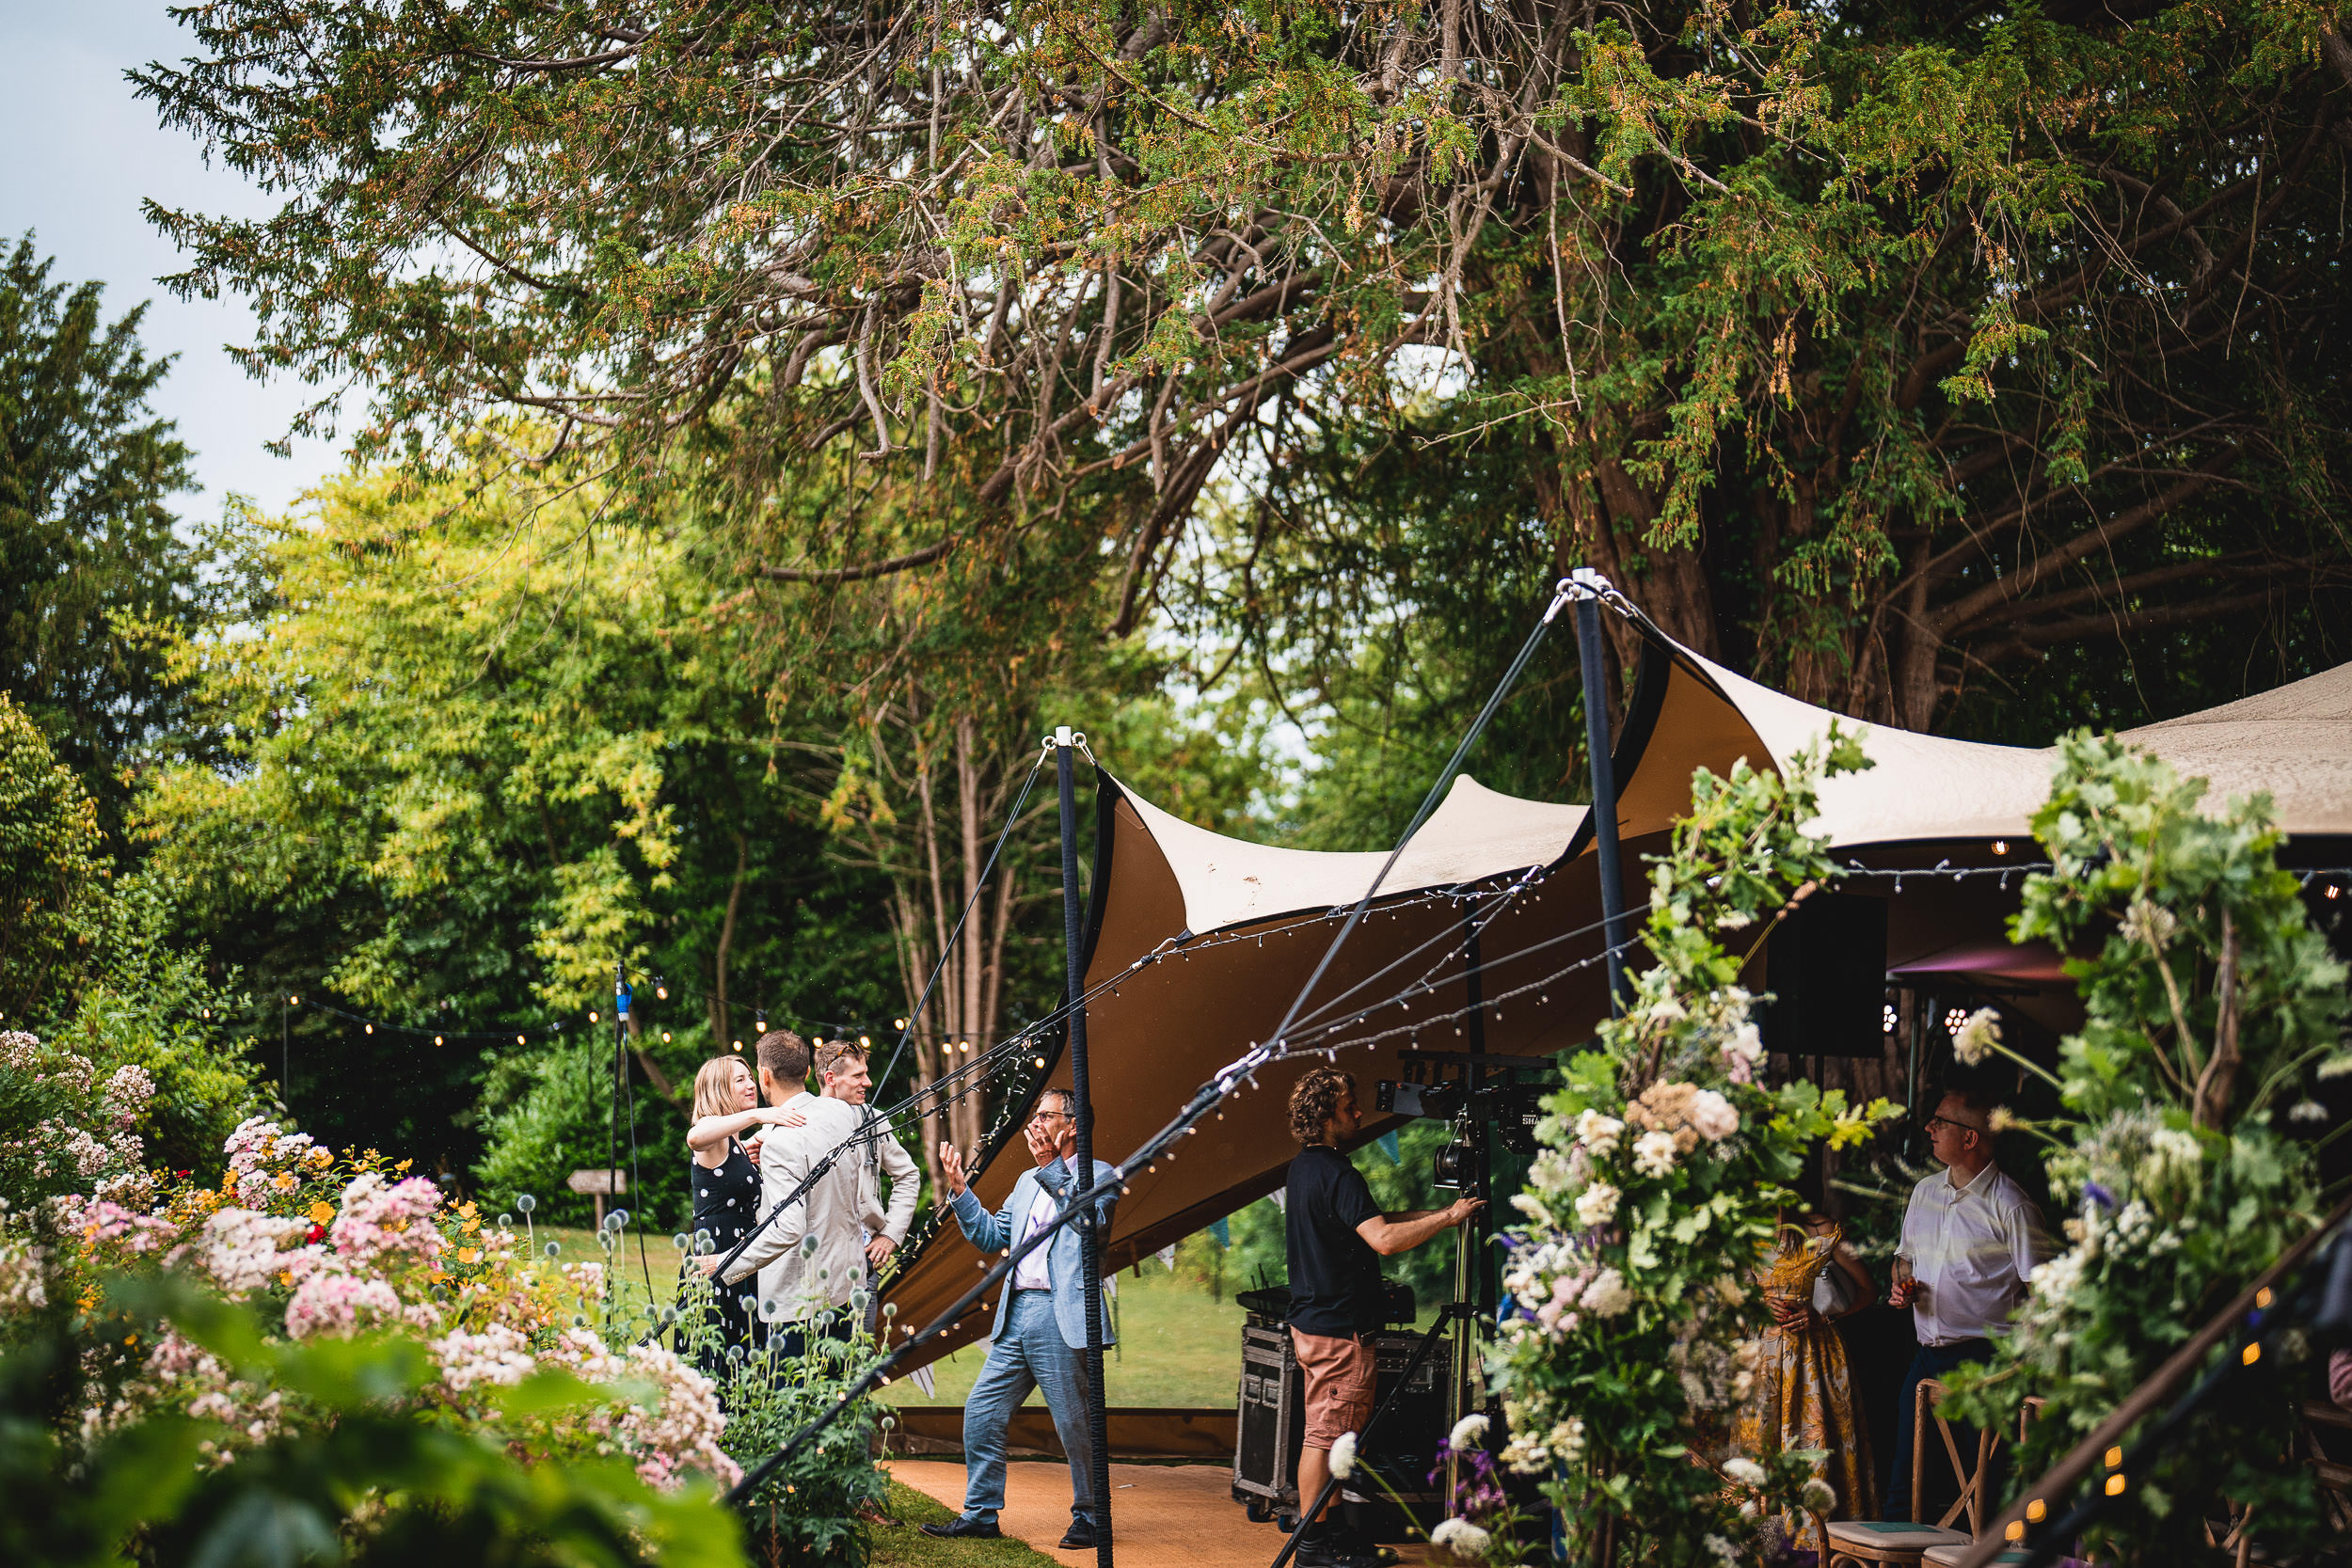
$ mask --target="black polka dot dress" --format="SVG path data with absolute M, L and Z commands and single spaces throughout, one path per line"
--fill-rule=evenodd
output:
M 693 1161 L 690 1164 L 697 1251 L 706 1245 L 722 1257 L 742 1241 L 756 1222 L 760 1182 L 759 1171 L 736 1140 L 728 1139 L 726 1161 L 715 1169 Z M 731 1284 L 718 1284 L 720 1299 L 711 1313 L 723 1336 L 718 1354 L 724 1356 L 728 1345 L 742 1344 L 748 1353 L 765 1338 L 755 1312 L 745 1307 L 744 1300 L 756 1294 L 755 1275 Z

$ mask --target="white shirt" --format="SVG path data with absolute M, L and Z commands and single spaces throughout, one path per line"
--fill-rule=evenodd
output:
M 1016 1266 L 1012 1283 L 1015 1290 L 1050 1290 L 1049 1247 L 1041 1246 L 1025 1256 Z M 1023 1235 L 1015 1241 L 1017 1245 L 1046 1227 L 1058 1213 L 1058 1206 L 1041 1184 L 1030 1207 Z
M 1970 1180 L 1958 1184 L 1950 1168 L 1917 1183 L 1907 1206 L 1898 1255 L 1910 1260 L 1921 1290 L 1913 1308 L 1919 1343 L 1933 1346 L 2005 1333 L 2012 1311 L 2024 1300 L 2026 1278 L 2053 1251 L 2037 1208 L 2013 1180 L 1990 1163 Z

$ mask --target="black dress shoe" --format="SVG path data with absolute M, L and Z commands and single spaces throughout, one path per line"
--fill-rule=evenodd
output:
M 1058 1544 L 1060 1549 L 1087 1550 L 1096 1548 L 1099 1543 L 1095 1528 L 1091 1521 L 1074 1517 L 1070 1528 Z
M 997 1523 L 975 1521 L 960 1516 L 947 1524 L 926 1523 L 918 1527 L 925 1535 L 942 1539 L 1000 1539 L 1002 1532 Z

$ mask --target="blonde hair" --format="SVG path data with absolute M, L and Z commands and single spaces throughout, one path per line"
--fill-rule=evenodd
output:
M 741 1108 L 734 1103 L 733 1070 L 739 1067 L 748 1074 L 751 1069 L 740 1056 L 731 1054 L 710 1058 L 701 1066 L 694 1080 L 693 1120 L 731 1114 Z

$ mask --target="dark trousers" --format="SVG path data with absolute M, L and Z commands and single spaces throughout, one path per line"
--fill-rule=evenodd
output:
M 1883 1518 L 1892 1521 L 1911 1520 L 1915 1405 L 1918 1386 L 1923 1380 L 1937 1379 L 1964 1363 L 1989 1360 L 1994 1349 L 1989 1338 L 1974 1338 L 1942 1345 L 1917 1347 L 1901 1383 L 1897 1416 L 1897 1436 L 1893 1469 L 1888 1478 Z M 1973 1459 L 1973 1434 L 1963 1440 L 1963 1457 Z M 1922 1485 L 1923 1498 L 1931 1497 L 1931 1488 Z

